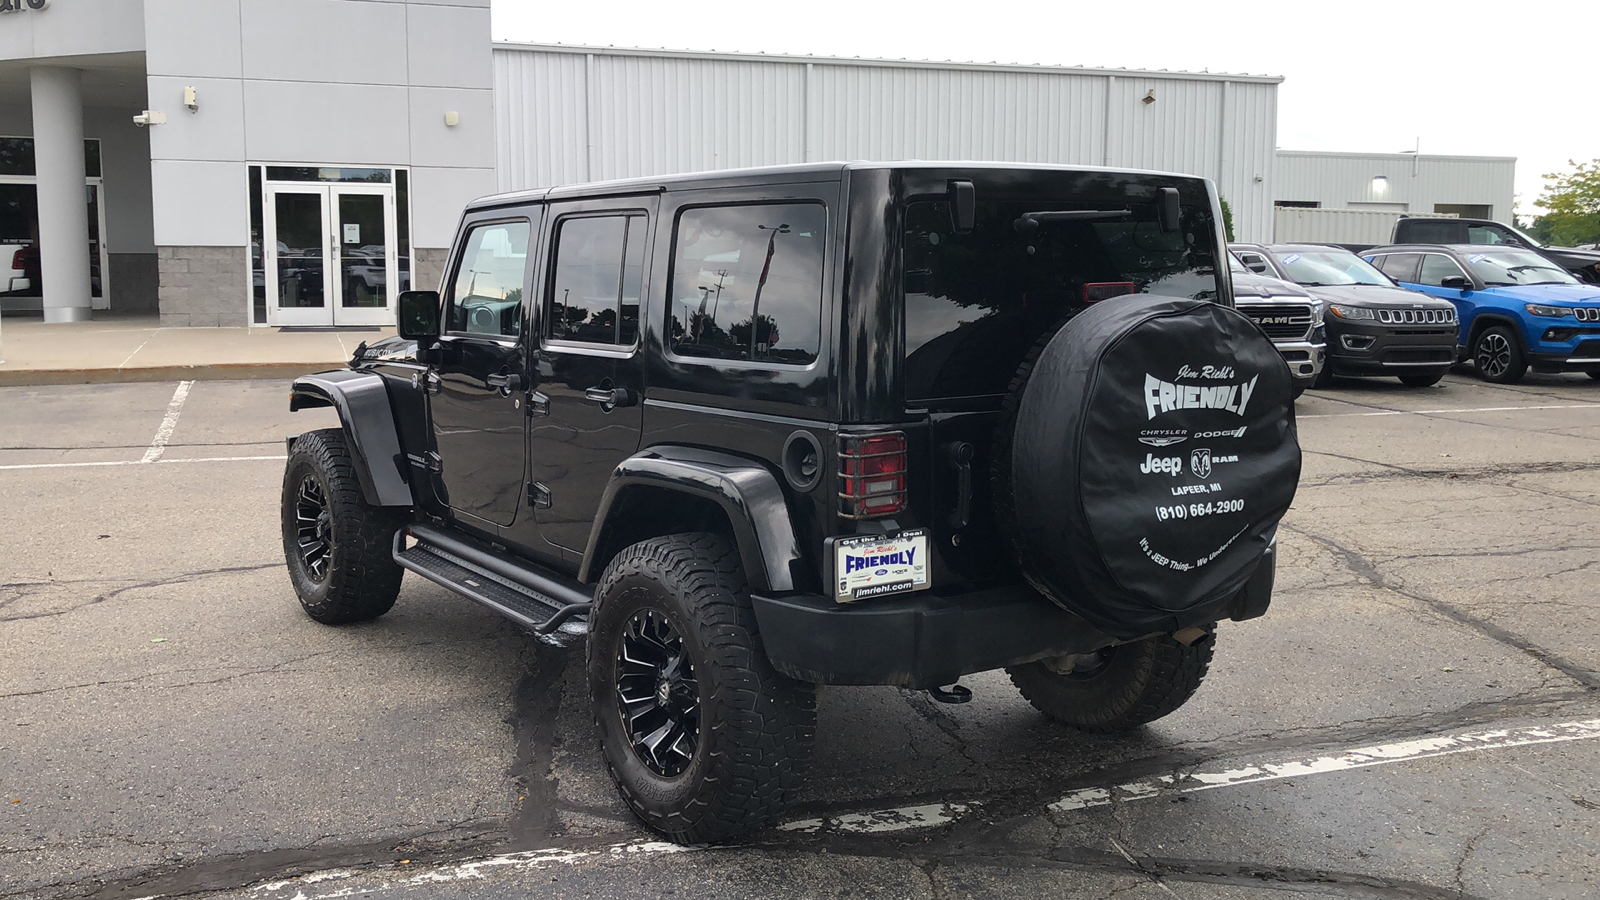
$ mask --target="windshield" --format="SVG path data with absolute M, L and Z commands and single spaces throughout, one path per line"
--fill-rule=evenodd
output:
M 1306 286 L 1363 285 L 1393 286 L 1394 282 L 1362 259 L 1348 252 L 1329 250 L 1313 251 L 1276 252 L 1272 255 L 1293 282 Z
M 1563 268 L 1539 255 L 1528 251 L 1495 251 L 1486 253 L 1475 253 L 1468 256 L 1467 261 L 1474 273 L 1489 285 L 1566 284 L 1580 283 Z

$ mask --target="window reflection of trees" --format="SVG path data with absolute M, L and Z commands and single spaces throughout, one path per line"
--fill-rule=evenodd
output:
M 677 226 L 668 331 L 675 353 L 683 356 L 805 365 L 815 360 L 820 336 L 821 287 L 826 235 L 826 209 L 819 204 L 786 204 L 692 209 L 681 214 Z

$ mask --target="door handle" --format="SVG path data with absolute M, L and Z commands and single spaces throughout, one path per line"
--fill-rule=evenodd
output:
M 497 389 L 502 397 L 509 397 L 512 393 L 522 390 L 524 386 L 523 378 L 520 374 L 503 372 L 486 376 L 485 381 L 487 387 Z
M 600 404 L 603 411 L 608 412 L 615 408 L 632 406 L 638 401 L 633 392 L 625 388 L 615 388 L 602 385 L 586 389 L 584 395 L 586 400 Z

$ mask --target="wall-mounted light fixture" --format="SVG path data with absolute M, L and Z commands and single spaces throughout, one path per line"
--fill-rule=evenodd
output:
M 134 116 L 133 121 L 135 125 L 141 127 L 166 124 L 167 120 L 166 114 L 162 111 L 150 110 L 146 110 L 139 114 Z
M 197 94 L 197 89 L 192 86 L 184 88 L 184 97 L 183 102 L 185 106 L 191 114 L 197 113 L 198 109 Z
M 1140 101 L 1147 106 L 1157 101 L 1153 89 L 1150 89 L 1147 93 Z
M 458 111 L 452 110 L 446 112 L 444 118 L 447 127 L 457 127 L 460 123 L 460 115 Z

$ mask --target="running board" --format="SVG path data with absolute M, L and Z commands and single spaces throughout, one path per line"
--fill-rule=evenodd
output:
M 592 594 L 577 582 L 535 569 L 531 565 L 483 547 L 451 533 L 425 525 L 413 525 L 395 534 L 392 556 L 397 564 L 462 596 L 475 600 L 538 634 L 547 635 L 559 630 L 581 634 L 587 631 L 587 622 L 577 618 L 586 615 L 592 605 Z M 407 532 L 418 541 L 408 549 L 404 544 Z

